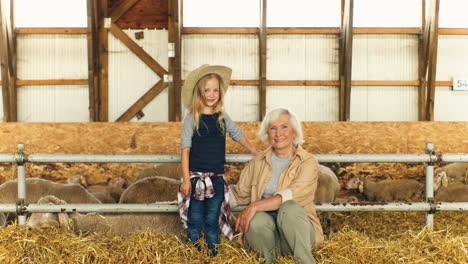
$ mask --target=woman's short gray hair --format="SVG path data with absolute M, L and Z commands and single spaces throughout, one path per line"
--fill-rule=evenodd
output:
M 296 133 L 296 137 L 293 141 L 294 146 L 296 147 L 304 142 L 303 138 L 303 134 L 301 124 L 296 115 L 296 114 L 289 109 L 284 107 L 280 107 L 273 109 L 267 113 L 265 117 L 260 126 L 259 135 L 261 139 L 266 145 L 270 145 L 268 137 L 268 131 L 270 123 L 278 119 L 280 115 L 285 114 L 289 116 L 292 126 Z

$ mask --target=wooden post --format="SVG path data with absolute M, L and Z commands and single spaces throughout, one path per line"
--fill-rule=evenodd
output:
M 88 62 L 88 76 L 89 98 L 89 121 L 94 122 L 99 120 L 99 62 L 99 48 L 98 25 L 98 11 L 97 2 L 93 0 L 87 0 L 87 20 L 88 24 L 87 31 Z
M 266 79 L 267 51 L 267 34 L 266 30 L 267 12 L 267 0 L 261 0 L 260 12 L 260 16 L 261 24 L 259 30 L 259 52 L 260 58 L 259 63 L 260 61 L 259 70 L 259 110 L 259 121 L 263 120 L 266 113 L 266 87 L 267 83 Z
M 438 28 L 439 10 L 440 0 L 431 0 L 430 13 L 429 15 L 431 19 L 430 20 L 429 43 L 427 62 L 428 62 L 427 71 L 427 88 L 426 113 L 426 121 L 433 121 L 434 119 L 435 90 L 436 80 L 437 53 L 438 43 Z
M 169 85 L 169 121 L 180 121 L 182 112 L 181 107 L 181 87 L 182 83 L 181 78 L 181 9 L 182 4 L 180 0 L 168 0 L 168 40 L 171 45 L 174 45 L 174 57 L 169 57 L 169 72 L 173 77 L 173 81 Z
M 0 3 L 0 8 L 1 26 L 0 30 L 1 44 L 1 54 L 2 76 L 2 86 L 4 117 L 4 121 L 9 122 L 17 122 L 17 95 L 15 83 L 16 79 L 15 68 L 16 50 L 14 46 L 13 31 L 12 27 L 13 23 L 11 20 L 11 9 L 6 9 L 5 0 L 1 0 Z
M 340 56 L 339 64 L 340 62 L 339 71 L 340 90 L 339 101 L 339 111 L 340 115 L 339 117 L 340 121 L 350 121 L 350 115 L 351 92 L 352 82 L 351 78 L 352 68 L 352 54 L 353 32 L 353 0 L 342 0 L 342 15 L 340 39 Z
M 422 18 L 421 30 L 422 34 L 419 35 L 418 44 L 418 48 L 419 58 L 418 62 L 419 82 L 420 82 L 418 96 L 418 121 L 422 121 L 426 120 L 426 73 L 427 69 L 426 48 L 427 43 L 426 40 L 426 27 L 427 29 L 425 15 L 426 15 L 425 10 L 425 0 L 421 0 L 422 4 L 422 10 L 421 8 Z
M 104 21 L 109 15 L 108 10 L 108 0 L 100 0 L 99 3 L 98 30 L 99 42 L 98 46 L 99 62 L 100 66 L 99 71 L 99 102 L 100 102 L 98 110 L 99 117 L 99 121 L 108 122 L 109 120 L 108 114 L 109 106 L 109 93 L 108 70 L 108 35 L 109 31 L 108 28 L 105 28 Z

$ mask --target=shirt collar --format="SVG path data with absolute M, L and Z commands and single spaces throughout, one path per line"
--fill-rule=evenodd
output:
M 266 160 L 270 165 L 271 163 L 271 154 L 273 150 L 273 149 L 270 145 L 265 151 L 260 154 L 260 158 Z M 308 153 L 307 151 L 303 149 L 301 145 L 298 145 L 296 152 L 296 153 L 293 158 L 298 157 L 302 160 L 308 155 Z

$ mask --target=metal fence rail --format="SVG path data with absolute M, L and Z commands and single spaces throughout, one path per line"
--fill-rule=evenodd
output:
M 87 212 L 110 213 L 153 212 L 162 212 L 173 213 L 178 211 L 177 205 L 173 203 L 133 204 L 70 204 L 62 205 L 40 204 L 26 204 L 26 176 L 25 163 L 73 163 L 77 162 L 84 163 L 157 163 L 180 162 L 180 155 L 118 155 L 96 154 L 24 154 L 24 144 L 18 144 L 16 154 L 0 154 L 0 162 L 9 162 L 16 163 L 18 168 L 18 202 L 14 204 L 0 204 L 0 212 L 18 212 L 19 224 L 26 224 L 26 213 L 43 212 Z M 426 163 L 426 202 L 402 203 L 324 203 L 316 205 L 316 211 L 335 212 L 345 211 L 349 212 L 364 211 L 417 211 L 426 212 L 426 225 L 429 229 L 433 229 L 433 214 L 437 211 L 468 211 L 468 202 L 452 203 L 437 203 L 433 198 L 433 181 L 434 163 L 443 162 L 468 162 L 468 154 L 437 154 L 433 149 L 433 143 L 426 143 L 426 154 L 318 154 L 314 155 L 321 163 L 334 162 L 352 163 L 373 162 L 387 162 L 396 163 L 413 162 Z M 226 158 L 227 162 L 247 162 L 252 159 L 252 155 L 242 154 L 227 154 Z M 231 209 L 235 211 L 242 211 L 246 206 L 241 206 Z

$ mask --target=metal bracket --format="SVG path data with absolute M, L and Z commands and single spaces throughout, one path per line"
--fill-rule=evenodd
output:
M 170 42 L 168 44 L 168 57 L 171 58 L 175 57 L 175 44 L 176 43 Z
M 107 29 L 111 28 L 111 22 L 112 22 L 110 17 L 105 17 L 104 20 L 104 28 L 108 28 Z
M 426 213 L 433 214 L 437 212 L 437 204 L 434 199 L 435 198 L 428 198 L 426 202 L 428 202 L 430 205 L 430 210 Z
M 25 200 L 23 199 L 18 199 L 16 202 L 16 211 L 17 215 L 23 215 L 25 214 L 27 210 L 25 204 L 26 206 Z
M 23 144 L 19 144 L 19 147 L 15 153 L 15 160 L 17 164 L 17 165 L 22 166 L 26 161 L 26 156 L 23 151 L 24 147 L 24 145 Z
M 163 81 L 166 83 L 173 82 L 173 75 L 165 75 L 167 74 L 163 75 Z

